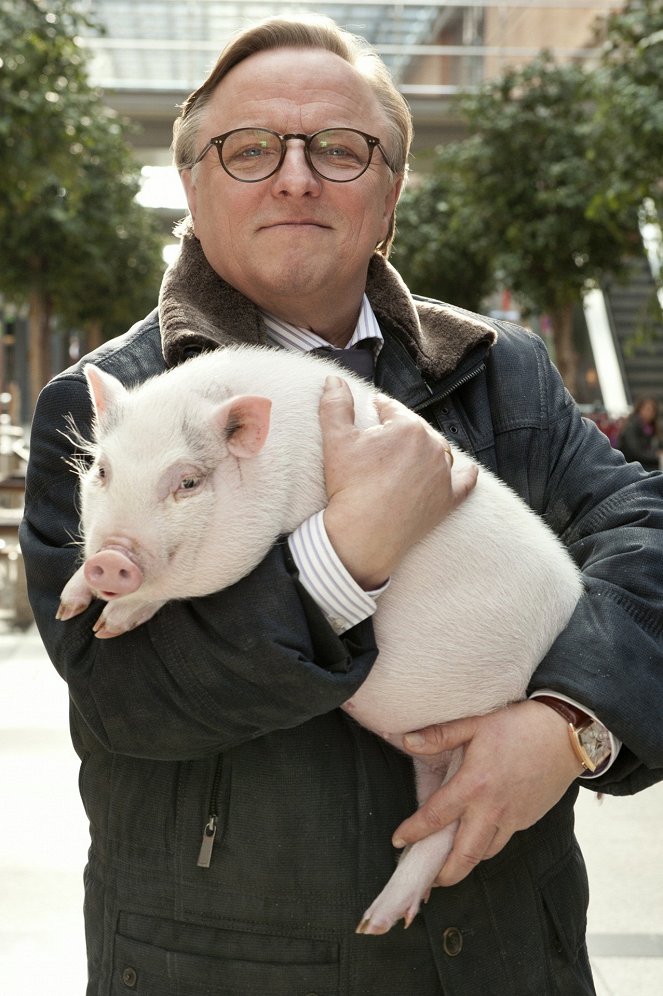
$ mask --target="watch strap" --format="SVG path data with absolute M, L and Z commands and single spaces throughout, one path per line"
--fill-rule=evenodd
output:
M 570 742 L 575 755 L 581 765 L 592 774 L 596 774 L 604 765 L 608 759 L 602 760 L 598 765 L 591 759 L 581 743 L 579 734 L 595 721 L 593 717 L 577 706 L 559 698 L 545 694 L 536 696 L 533 700 L 543 703 L 561 715 L 567 721 Z

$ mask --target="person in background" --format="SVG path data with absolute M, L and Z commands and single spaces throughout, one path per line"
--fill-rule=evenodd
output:
M 621 429 L 616 442 L 617 447 L 628 461 L 638 461 L 645 470 L 651 471 L 660 469 L 659 459 L 663 450 L 663 443 L 660 436 L 659 413 L 658 401 L 649 397 L 643 397 L 636 401 L 633 411 L 625 421 Z
M 410 112 L 380 59 L 360 40 L 324 18 L 275 18 L 245 30 L 227 45 L 206 81 L 186 100 L 175 126 L 174 153 L 190 206 L 179 257 L 164 277 L 158 309 L 54 379 L 43 391 L 35 411 L 21 539 L 33 609 L 45 646 L 71 694 L 71 736 L 81 760 L 80 788 L 91 826 L 85 904 L 90 996 L 137 992 L 150 996 L 588 996 L 595 993 L 585 939 L 588 885 L 573 828 L 573 807 L 580 785 L 621 795 L 643 789 L 663 776 L 663 631 L 663 478 L 624 462 L 594 425 L 582 419 L 539 339 L 520 328 L 413 294 L 387 260 L 412 137 Z M 67 417 L 86 435 L 93 415 L 82 367 L 91 360 L 126 384 L 141 382 L 196 353 L 241 342 L 277 349 L 351 348 L 365 340 L 375 362 L 373 379 L 388 395 L 376 430 L 356 430 L 347 383 L 332 377 L 321 403 L 328 506 L 275 545 L 255 571 L 230 588 L 204 598 L 169 602 L 145 624 L 117 638 L 97 639 L 93 630 L 102 602 L 65 623 L 56 619 L 60 591 L 77 566 L 78 514 Z M 410 758 L 354 723 L 340 707 L 360 687 L 377 656 L 371 618 L 386 582 L 410 546 L 464 501 L 475 480 L 453 468 L 440 430 L 504 479 L 561 538 L 582 571 L 585 591 L 570 622 L 535 671 L 528 700 L 416 734 L 410 751 L 436 755 L 464 743 L 465 759 L 454 778 L 417 811 Z M 400 923 L 381 938 L 356 934 L 357 921 L 393 872 L 398 847 L 457 820 L 460 828 L 428 903 L 406 931 Z

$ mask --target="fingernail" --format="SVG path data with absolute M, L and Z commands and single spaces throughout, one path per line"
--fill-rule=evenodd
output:
M 401 838 L 394 838 L 392 841 L 394 848 L 401 849 L 406 846 L 406 842 Z
M 406 747 L 417 748 L 424 746 L 426 742 L 424 736 L 418 732 L 412 732 L 414 733 L 409 733 L 404 736 L 404 743 Z
M 337 376 L 333 375 L 328 375 L 325 382 L 325 389 L 330 389 L 342 387 L 343 383 L 343 379 Z

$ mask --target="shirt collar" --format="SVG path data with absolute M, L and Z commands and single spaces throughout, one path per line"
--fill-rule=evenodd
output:
M 262 314 L 268 337 L 274 344 L 290 350 L 308 351 L 315 348 L 330 346 L 328 342 L 310 330 L 295 326 L 263 310 Z M 366 295 L 364 293 L 359 317 L 352 336 L 345 348 L 351 347 L 365 339 L 375 339 L 376 356 L 383 343 L 383 336 L 372 308 Z

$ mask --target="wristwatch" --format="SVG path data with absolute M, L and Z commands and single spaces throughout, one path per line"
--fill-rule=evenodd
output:
M 541 695 L 534 697 L 534 700 L 549 706 L 567 721 L 570 741 L 575 755 L 586 770 L 593 774 L 599 773 L 611 756 L 612 746 L 608 731 L 604 725 L 585 713 L 578 707 L 570 703 L 552 696 Z

